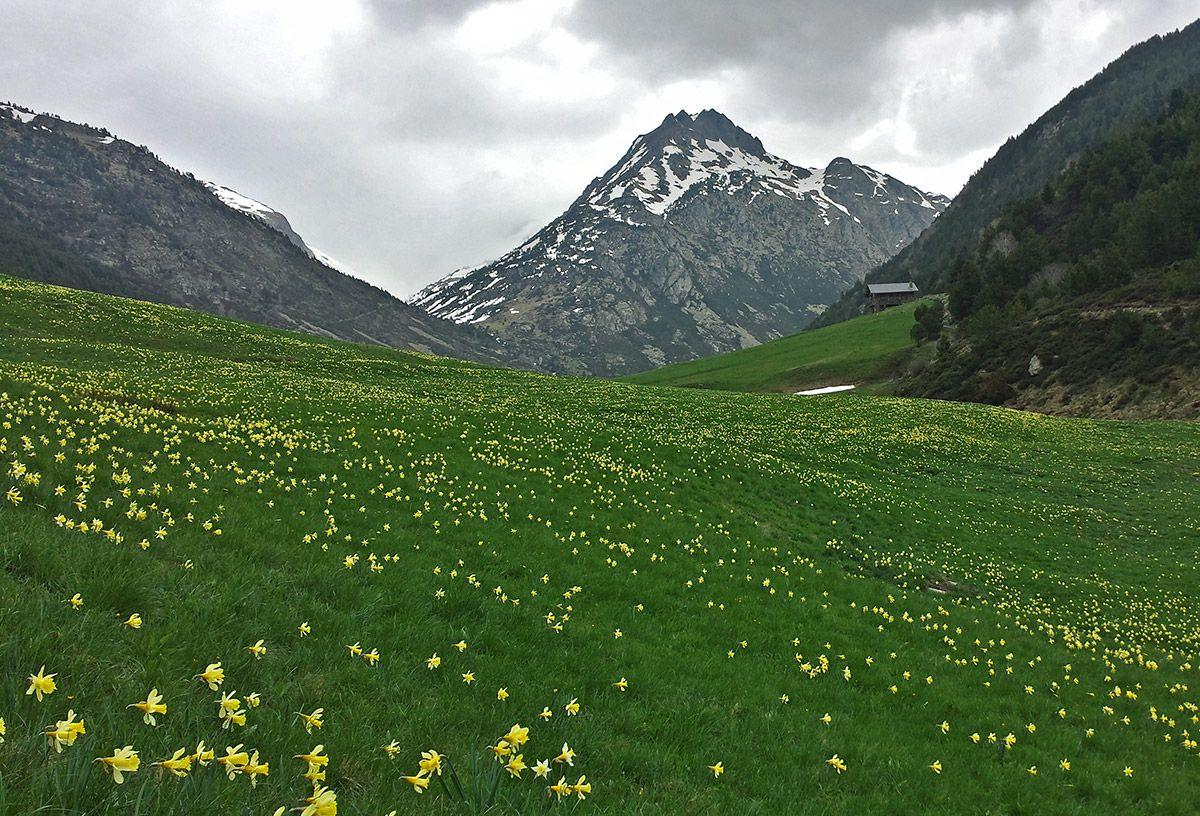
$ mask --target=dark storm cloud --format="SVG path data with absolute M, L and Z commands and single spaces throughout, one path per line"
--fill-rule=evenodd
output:
M 228 0 L 112 0 L 104 4 L 7 0 L 0 29 L 0 96 L 103 126 L 152 149 L 176 166 L 233 187 L 284 211 L 307 240 L 397 293 L 406 293 L 458 266 L 486 261 L 504 252 L 563 209 L 585 183 L 617 159 L 637 133 L 650 129 L 669 111 L 716 107 L 762 138 L 768 149 L 794 161 L 816 165 L 842 153 L 929 189 L 950 193 L 1004 140 L 1134 42 L 1187 23 L 1196 12 L 1193 0 L 861 0 L 855 3 L 698 0 Z
M 489 0 L 369 0 L 366 7 L 373 18 L 386 28 L 395 31 L 410 31 L 426 24 L 447 24 L 459 21 L 471 11 L 488 5 Z
M 955 2 L 936 2 L 929 0 L 859 0 L 855 2 L 797 2 L 786 0 L 762 0 L 750 3 L 731 3 L 724 0 L 671 0 L 647 3 L 642 0 L 583 0 L 574 8 L 570 23 L 581 31 L 606 42 L 614 52 L 634 57 L 644 69 L 669 72 L 706 70 L 714 63 L 739 64 L 769 60 L 781 71 L 794 64 L 818 65 L 833 78 L 838 71 L 857 70 L 862 59 L 872 60 L 887 34 L 899 28 L 915 28 L 932 19 L 956 17 L 974 11 L 1017 11 L 1030 5 L 1034 0 L 959 0 Z

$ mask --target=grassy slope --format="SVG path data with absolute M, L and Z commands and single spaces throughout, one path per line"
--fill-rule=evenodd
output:
M 914 346 L 910 333 L 916 304 L 910 304 L 875 315 L 867 315 L 828 327 L 799 333 L 747 349 L 667 366 L 626 378 L 630 382 L 647 385 L 666 385 L 752 392 L 794 391 L 812 387 L 870 382 L 887 377 Z
M 435 747 L 468 774 L 472 757 L 518 721 L 532 728 L 525 761 L 554 756 L 566 740 L 594 788 L 580 813 L 1190 813 L 1200 792 L 1195 735 L 1200 429 L 1184 423 L 1096 423 L 946 403 L 851 397 L 832 401 L 652 388 L 485 369 L 302 337 L 171 309 L 0 278 L 0 498 L 0 588 L 0 709 L 8 739 L 0 747 L 0 813 L 27 813 L 37 804 L 66 813 L 266 813 L 298 803 L 308 789 L 294 755 L 323 743 L 332 760 L 326 773 L 345 813 L 453 813 L 437 785 L 420 798 L 398 777 L 415 772 L 419 751 Z M 158 779 L 148 763 L 202 738 L 222 752 L 232 742 L 259 748 L 271 771 L 256 787 L 203 768 L 186 780 Z M 212 693 L 192 676 L 220 658 L 230 689 L 263 694 L 243 729 L 221 730 Z M 545 787 L 529 774 L 499 783 L 502 812 L 543 812 Z M 71 707 L 86 720 L 88 733 L 59 757 L 39 733 Z M 147 764 L 119 788 L 90 760 L 131 743 Z M 127 707 L 155 686 L 170 707 L 155 729 Z M 24 695 L 26 676 L 45 663 L 60 689 L 40 704 Z M 294 714 L 324 708 L 325 728 L 308 736 Z M 374 669 L 345 649 L 357 642 L 382 654 Z M 262 637 L 270 651 L 257 661 L 244 648 Z M 840 776 L 825 762 L 836 753 L 850 766 Z M 715 780 L 704 767 L 721 759 L 728 773 Z M 138 631 L 120 625 L 134 611 L 145 619 Z M 988 740 L 1016 736 L 1011 752 Z

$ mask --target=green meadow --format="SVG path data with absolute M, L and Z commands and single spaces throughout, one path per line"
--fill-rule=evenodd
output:
M 646 385 L 664 385 L 750 392 L 789 392 L 826 386 L 874 384 L 895 376 L 912 355 L 917 345 L 911 335 L 917 303 L 911 303 L 873 315 L 866 315 L 818 329 L 802 332 L 741 350 L 662 367 L 626 378 L 628 382 Z
M 1200 431 L 1194 423 L 1074 421 L 974 405 L 853 395 L 821 400 L 542 376 L 300 336 L 172 308 L 0 278 L 0 814 L 368 814 L 535 813 L 656 814 L 1192 814 L 1200 791 L 1198 639 Z M 746 372 L 693 368 L 690 384 L 767 389 L 868 376 L 884 348 L 903 349 L 912 315 L 900 309 L 783 341 L 805 349 L 799 364 L 771 345 L 738 354 L 758 362 Z M 154 688 L 162 698 L 152 726 L 138 707 Z

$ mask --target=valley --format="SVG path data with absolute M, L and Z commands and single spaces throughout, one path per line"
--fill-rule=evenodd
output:
M 1200 442 L 1194 423 L 1104 424 L 953 403 L 846 396 L 827 400 L 638 386 L 497 370 L 265 329 L 171 308 L 0 277 L 0 443 L 6 453 L 0 528 L 0 615 L 5 623 L 1 800 L 12 813 L 47 805 L 82 812 L 179 814 L 302 807 L 313 790 L 299 755 L 324 754 L 318 785 L 347 812 L 528 812 L 575 807 L 605 813 L 980 811 L 1001 800 L 1053 813 L 1187 812 L 1195 788 L 1196 546 L 1193 530 Z M 256 753 L 260 774 L 191 761 L 183 779 L 152 766 L 178 750 L 224 756 L 237 745 Z M 141 765 L 119 786 L 94 759 L 129 744 Z M 43 733 L 71 709 L 87 730 L 56 754 Z M 517 747 L 524 771 L 490 750 L 516 723 L 529 731 Z M 430 750 L 463 781 L 464 793 L 417 768 Z M 132 706 L 155 688 L 167 707 L 152 728 Z M 40 701 L 23 692 L 43 664 L 57 688 Z M 215 690 L 196 677 L 214 664 L 224 673 Z M 225 698 L 239 705 L 237 723 L 218 716 Z
M 503 0 L 440 4 L 112 4 L 72 7 L 18 1 L 0 35 L 9 102 L 0 102 L 0 816 L 533 816 L 865 816 L 900 814 L 1192 816 L 1200 790 L 1200 21 L 1186 3 L 1044 0 L 1015 4 L 742 3 Z

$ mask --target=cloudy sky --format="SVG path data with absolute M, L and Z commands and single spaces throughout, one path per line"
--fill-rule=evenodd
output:
M 716 108 L 762 139 L 768 151 L 809 167 L 843 154 L 931 191 L 952 194 L 1001 143 L 1135 42 L 1185 25 L 1199 14 L 1195 0 L 409 0 L 108 0 L 92 4 L 57 0 L 0 0 L 0 98 L 108 128 L 121 137 L 148 146 L 175 167 L 235 188 L 284 212 L 309 243 L 340 259 L 368 279 L 403 296 L 457 267 L 489 261 L 517 244 L 564 209 L 588 181 L 617 161 L 635 136 L 656 126 L 667 112 Z

